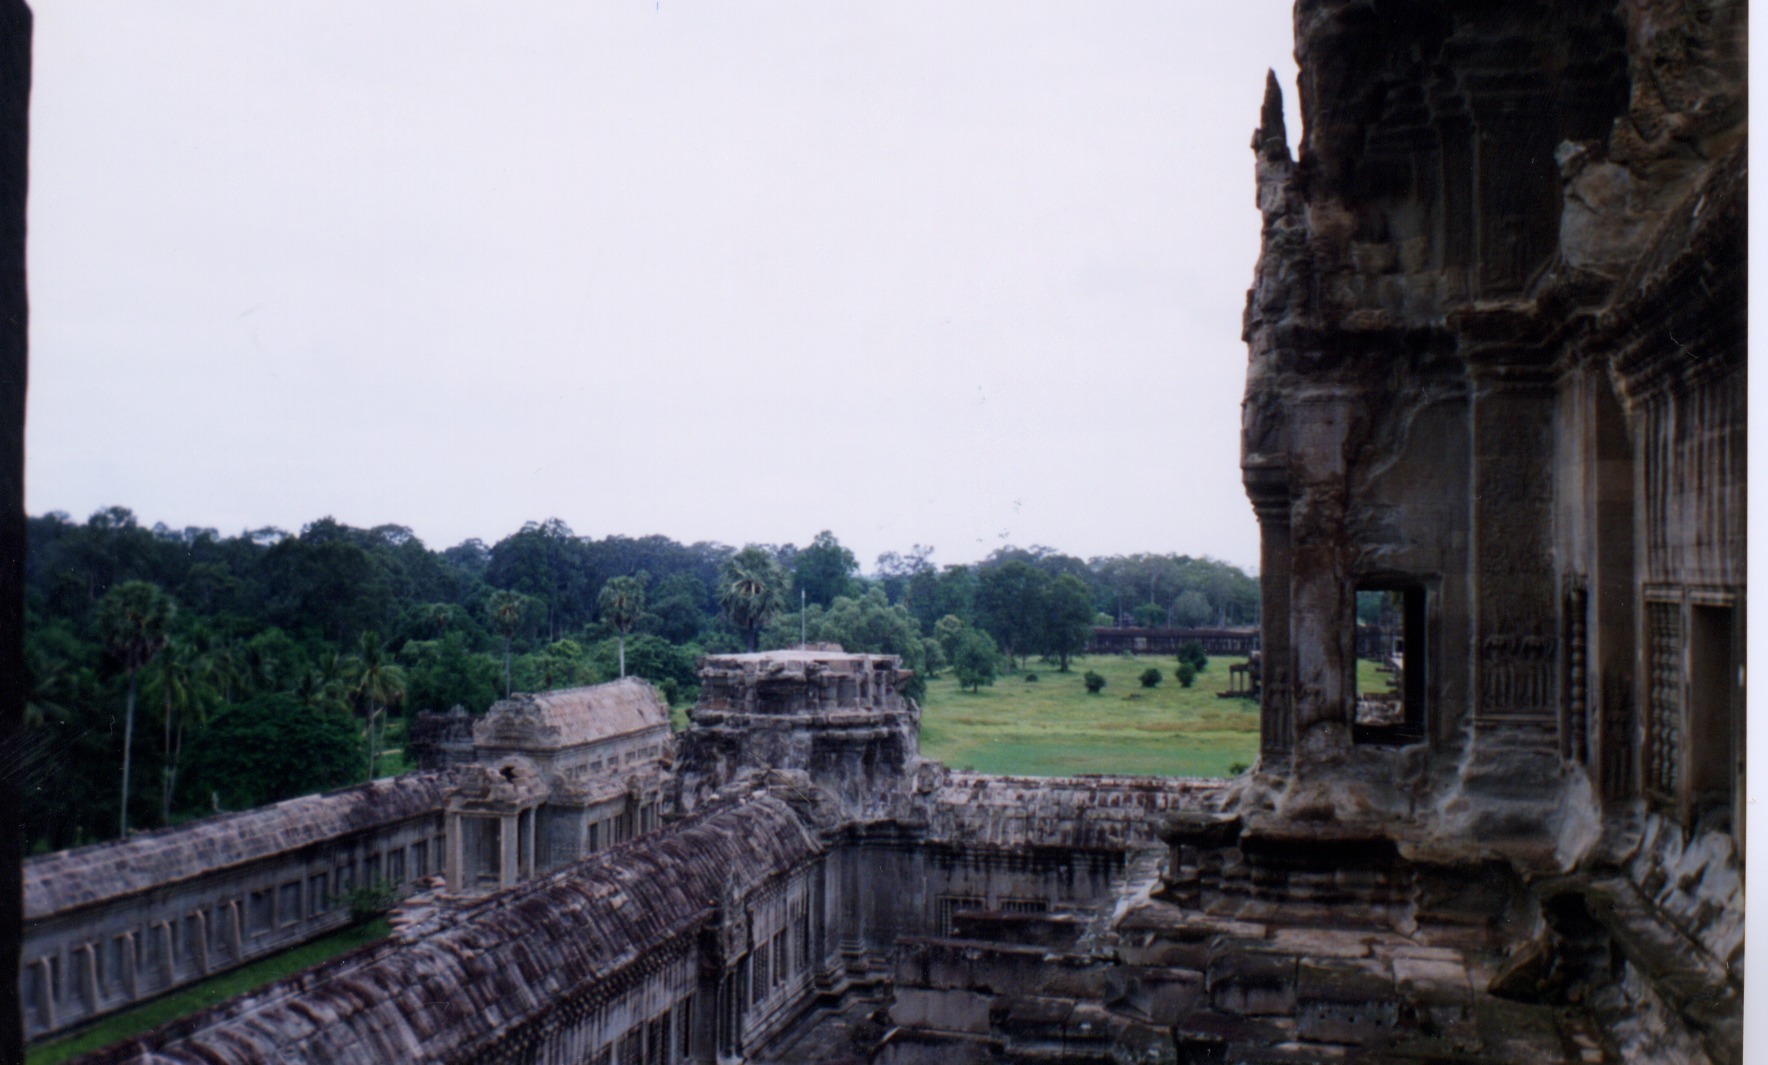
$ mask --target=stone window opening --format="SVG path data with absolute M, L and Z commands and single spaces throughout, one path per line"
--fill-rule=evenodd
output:
M 1737 637 L 1736 612 L 1731 606 L 1696 603 L 1689 606 L 1687 701 L 1687 770 L 1686 823 L 1730 831 L 1743 760 L 1742 670 Z
M 976 896 L 943 895 L 938 898 L 939 910 L 937 924 L 940 936 L 950 938 L 956 936 L 957 914 L 986 909 L 986 900 Z
M 1366 580 L 1357 584 L 1354 599 L 1354 655 L 1351 676 L 1353 699 L 1352 734 L 1355 744 L 1396 745 L 1419 742 L 1425 739 L 1427 675 L 1426 593 L 1423 585 L 1405 581 Z
M 286 926 L 300 922 L 303 918 L 301 903 L 301 884 L 299 880 L 291 880 L 278 887 L 278 899 L 277 922 L 278 926 Z
M 249 932 L 253 935 L 261 935 L 271 930 L 274 924 L 273 915 L 273 897 L 271 889 L 253 890 L 249 896 L 248 918 L 249 924 Z

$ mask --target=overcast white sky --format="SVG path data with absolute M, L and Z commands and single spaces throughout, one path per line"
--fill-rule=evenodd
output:
M 529 3 L 348 2 L 103 4 L 57 0 L 36 8 L 29 255 L 32 314 L 27 496 L 30 513 L 128 505 L 148 524 L 298 528 L 327 513 L 353 525 L 405 524 L 435 548 L 557 515 L 581 534 L 804 543 L 828 527 L 870 567 L 878 552 L 929 543 L 941 563 L 975 560 L 1003 543 L 1046 544 L 1080 556 L 1147 551 L 1207 554 L 1255 568 L 1258 536 L 1237 470 L 1243 300 L 1258 248 L 1249 145 L 1268 67 L 1276 67 L 1296 121 L 1288 3 L 1077 2 Z

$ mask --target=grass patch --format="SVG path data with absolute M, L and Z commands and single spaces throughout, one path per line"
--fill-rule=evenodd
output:
M 1020 674 L 1008 674 L 976 693 L 961 691 L 952 673 L 931 680 L 922 707 L 921 751 L 949 765 L 983 772 L 1045 776 L 1081 773 L 1226 777 L 1233 765 L 1257 760 L 1259 715 L 1255 701 L 1217 698 L 1227 688 L 1229 656 L 1216 657 L 1187 690 L 1174 679 L 1175 658 L 1152 656 L 1092 656 L 1073 659 L 1069 674 L 1040 663 L 1034 667 L 1040 678 L 1037 684 L 1022 683 Z M 1081 676 L 1089 669 L 1107 678 L 1105 687 L 1097 696 L 1086 693 Z M 1142 688 L 1137 677 L 1151 665 L 1165 674 L 1157 688 Z
M 1377 694 L 1397 692 L 1396 674 L 1382 671 L 1376 662 L 1359 658 L 1356 664 L 1356 690 L 1362 694 Z
M 109 1016 L 80 1031 L 26 1049 L 25 1065 L 52 1065 L 111 1044 L 263 986 L 389 935 L 390 926 L 384 918 L 354 926 L 174 991 L 164 997 Z

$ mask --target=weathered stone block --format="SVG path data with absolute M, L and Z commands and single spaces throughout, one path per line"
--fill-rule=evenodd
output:
M 1219 1011 L 1249 1015 L 1284 1015 L 1293 1012 L 1296 999 L 1296 959 L 1290 956 L 1248 952 L 1224 945 L 1211 959 L 1206 974 L 1207 987 L 1212 1006 Z

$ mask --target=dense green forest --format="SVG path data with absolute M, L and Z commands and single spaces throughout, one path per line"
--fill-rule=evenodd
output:
M 508 690 L 533 691 L 604 681 L 625 672 L 651 679 L 677 705 L 696 695 L 698 654 L 794 645 L 802 634 L 854 650 L 899 654 L 922 678 L 953 668 L 962 679 L 1038 656 L 1064 667 L 1096 623 L 1248 624 L 1256 621 L 1257 583 L 1241 570 L 1215 560 L 1153 554 L 1080 559 L 1045 548 L 1005 548 L 973 565 L 937 565 L 928 547 L 879 556 L 870 576 L 830 532 L 819 533 L 808 546 L 681 544 L 663 536 L 582 538 L 557 519 L 531 524 L 489 546 L 475 539 L 436 552 L 401 525 L 357 529 L 324 517 L 294 534 L 270 527 L 223 538 L 214 529 L 143 527 L 126 508 L 109 508 L 78 524 L 59 512 L 30 519 L 27 567 L 27 744 L 22 756 L 27 836 L 34 850 L 56 849 L 357 781 L 402 766 L 398 748 L 410 714 L 459 704 L 478 714 Z

